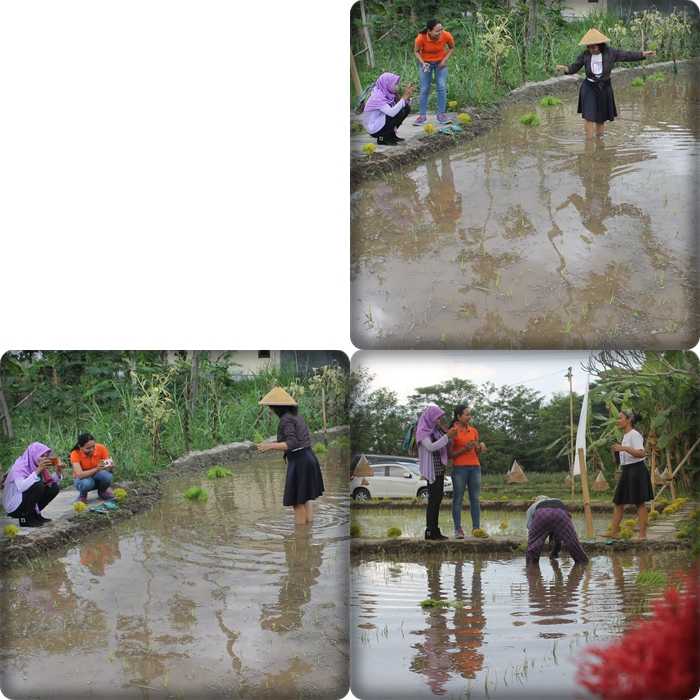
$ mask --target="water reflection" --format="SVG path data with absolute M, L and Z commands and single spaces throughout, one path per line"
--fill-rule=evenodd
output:
M 550 560 L 554 575 L 553 581 L 548 584 L 544 582 L 539 563 L 528 565 L 526 571 L 529 592 L 530 608 L 530 614 L 536 617 L 534 624 L 541 625 L 554 625 L 575 623 L 579 601 L 578 590 L 587 567 L 582 564 L 575 564 L 570 570 L 565 580 L 558 560 Z M 566 635 L 561 632 L 540 632 L 539 636 L 545 638 L 558 638 Z
M 697 327 L 695 257 L 693 234 L 695 161 L 699 134 L 692 107 L 697 101 L 697 86 L 687 71 L 641 91 L 622 86 L 619 91 L 626 104 L 625 118 L 615 121 L 603 140 L 583 140 L 573 103 L 543 113 L 542 127 L 528 130 L 518 123 L 522 107 L 507 110 L 503 124 L 479 139 L 434 158 L 417 167 L 359 187 L 352 197 L 352 333 L 361 347 L 588 347 L 607 344 L 664 347 L 686 345 L 694 339 Z

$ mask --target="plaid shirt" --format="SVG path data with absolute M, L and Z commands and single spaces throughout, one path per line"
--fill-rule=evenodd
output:
M 436 450 L 436 451 L 432 453 L 433 463 L 436 477 L 443 475 L 445 472 L 445 465 L 443 465 L 441 459 L 440 450 Z

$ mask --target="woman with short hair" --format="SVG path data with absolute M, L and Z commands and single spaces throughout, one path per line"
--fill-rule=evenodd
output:
M 614 509 L 612 522 L 610 530 L 612 537 L 618 537 L 620 532 L 620 523 L 622 519 L 625 505 L 631 504 L 637 507 L 639 526 L 639 540 L 646 540 L 648 515 L 646 502 L 652 501 L 654 497 L 650 474 L 645 462 L 646 454 L 643 437 L 635 427 L 641 419 L 640 415 L 630 410 L 621 410 L 618 416 L 617 425 L 623 432 L 623 437 L 621 443 L 612 444 L 612 451 L 619 454 L 621 473 L 613 497 Z

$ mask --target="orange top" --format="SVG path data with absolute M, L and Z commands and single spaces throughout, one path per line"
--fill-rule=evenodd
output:
M 415 40 L 415 50 L 420 53 L 423 60 L 427 62 L 438 62 L 442 60 L 447 53 L 447 47 L 454 48 L 454 39 L 450 32 L 443 30 L 438 38 L 435 42 L 429 37 L 427 33 L 419 33 Z
M 465 428 L 457 423 L 458 431 L 452 442 L 452 447 L 453 451 L 461 450 L 468 443 L 474 441 L 479 442 L 479 435 L 477 430 L 472 426 Z M 453 461 L 453 466 L 472 466 L 476 467 L 480 466 L 478 454 L 475 448 L 472 448 L 454 458 Z
M 84 471 L 96 468 L 102 460 L 109 458 L 109 453 L 105 445 L 96 442 L 95 448 L 92 455 L 88 456 L 80 449 L 73 450 L 70 454 L 70 460 L 71 464 L 75 463 L 79 463 Z

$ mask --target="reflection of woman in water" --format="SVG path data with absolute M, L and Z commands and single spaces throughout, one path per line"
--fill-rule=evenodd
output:
M 528 566 L 526 571 L 532 615 L 538 618 L 535 623 L 543 625 L 574 622 L 574 620 L 562 618 L 563 616 L 573 614 L 574 600 L 586 569 L 583 564 L 577 563 L 572 567 L 565 582 L 559 563 L 552 559 L 551 564 L 554 571 L 554 582 L 549 585 L 545 584 L 538 564 Z
M 301 628 L 303 619 L 303 606 L 310 602 L 311 589 L 318 579 L 322 562 L 323 545 L 311 543 L 311 532 L 307 530 L 299 530 L 291 537 L 285 539 L 283 544 L 287 571 L 281 580 L 277 604 L 263 604 L 260 619 L 262 628 L 281 633 Z
M 483 642 L 483 630 L 486 624 L 486 620 L 483 608 L 483 596 L 481 579 L 482 561 L 479 557 L 473 560 L 473 569 L 471 583 L 471 592 L 467 591 L 463 577 L 464 561 L 456 562 L 454 585 L 455 599 L 462 604 L 455 609 L 454 617 L 455 643 L 456 650 L 451 656 L 453 663 L 454 671 L 458 673 L 464 678 L 475 678 L 476 674 L 483 669 L 484 655 L 479 651 Z
M 593 27 L 582 38 L 578 44 L 587 47 L 571 65 L 556 65 L 557 71 L 572 75 L 584 67 L 586 76 L 581 84 L 577 111 L 581 114 L 585 122 L 585 131 L 587 139 L 603 135 L 605 121 L 613 121 L 617 113 L 610 76 L 617 62 L 630 62 L 639 61 L 655 55 L 654 51 L 630 52 L 608 46 L 609 38 Z
M 295 521 L 298 525 L 309 524 L 313 518 L 313 501 L 324 493 L 324 484 L 318 460 L 311 447 L 311 437 L 304 419 L 298 415 L 298 404 L 282 387 L 275 387 L 260 401 L 260 405 L 267 405 L 279 418 L 277 442 L 262 442 L 256 448 L 262 452 L 273 450 L 283 451 L 287 467 L 283 504 L 294 508 Z
M 462 196 L 456 189 L 449 155 L 442 155 L 441 160 L 441 173 L 438 172 L 437 159 L 431 159 L 426 162 L 427 183 L 429 191 L 425 201 L 433 219 L 436 224 L 445 226 L 450 232 L 454 231 L 456 223 L 460 218 L 462 211 Z

